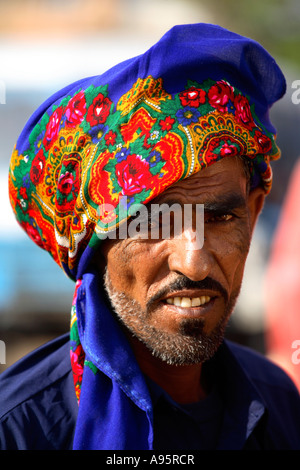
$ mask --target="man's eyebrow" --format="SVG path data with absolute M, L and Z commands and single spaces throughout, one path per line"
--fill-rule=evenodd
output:
M 245 198 L 242 194 L 238 193 L 231 193 L 227 194 L 224 194 L 217 199 L 213 198 L 212 199 L 208 199 L 198 204 L 204 204 L 204 210 L 208 212 L 215 213 L 222 213 L 239 208 L 246 207 L 247 203 Z M 179 205 L 180 207 L 184 207 L 184 204 L 180 201 L 176 199 L 171 198 L 158 203 L 158 205 L 166 204 L 170 208 L 174 205 Z
M 226 194 L 216 200 L 208 200 L 204 202 L 204 211 L 212 213 L 222 213 L 229 212 L 236 209 L 246 207 L 247 203 L 245 198 L 243 195 L 236 193 L 229 193 L 231 194 Z

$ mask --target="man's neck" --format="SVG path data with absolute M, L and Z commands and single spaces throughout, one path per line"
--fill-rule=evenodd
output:
M 207 387 L 203 379 L 202 368 L 202 364 L 182 365 L 170 365 L 158 358 L 154 357 L 142 342 L 135 338 L 131 337 L 129 339 L 139 365 L 143 373 L 157 384 L 170 395 L 174 401 L 181 404 L 198 402 L 207 396 Z

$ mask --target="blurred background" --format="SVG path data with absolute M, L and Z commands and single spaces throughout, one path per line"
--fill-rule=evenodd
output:
M 272 119 L 278 131 L 278 142 L 284 158 L 274 164 L 274 185 L 256 229 L 246 269 L 243 288 L 227 333 L 228 337 L 268 355 L 270 347 L 268 342 L 269 326 L 266 298 L 265 278 L 269 268 L 274 238 L 277 231 L 293 170 L 299 157 L 300 105 L 292 103 L 292 83 L 300 78 L 300 9 L 298 0 L 253 0 L 251 2 L 188 0 L 0 0 L 0 185 L 1 209 L 0 252 L 0 340 L 5 342 L 6 351 L 5 364 L 0 364 L 0 372 L 36 346 L 68 330 L 71 303 L 74 286 L 64 275 L 46 253 L 31 242 L 17 225 L 9 205 L 7 193 L 7 176 L 10 157 L 16 139 L 30 115 L 50 94 L 75 80 L 103 72 L 118 62 L 142 53 L 161 37 L 169 28 L 176 24 L 201 22 L 214 23 L 257 40 L 273 55 L 285 74 L 287 81 L 287 94 L 272 111 Z M 292 320 L 293 340 L 300 340 L 300 334 L 296 321 Z M 299 375 L 300 364 L 295 372 Z M 288 349 L 289 358 L 293 351 Z

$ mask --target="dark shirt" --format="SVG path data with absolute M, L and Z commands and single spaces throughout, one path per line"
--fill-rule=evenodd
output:
M 178 404 L 162 389 L 154 382 L 147 379 L 153 403 L 154 415 L 154 449 L 165 450 L 211 450 L 216 449 L 223 419 L 224 404 L 216 386 L 214 387 L 207 397 L 199 402 L 184 404 Z
M 0 406 L 0 449 L 39 450 L 72 449 L 72 445 L 78 408 L 75 394 L 70 360 L 69 343 L 69 334 L 49 343 L 30 354 L 5 371 L 0 376 L 0 395 L 2 402 Z
M 184 406 L 175 404 L 164 393 L 151 390 L 154 407 L 154 448 L 204 449 L 208 448 L 223 449 L 300 449 L 300 400 L 298 392 L 284 372 L 261 356 L 240 346 L 225 342 L 207 367 L 210 367 L 218 378 L 217 387 L 208 398 L 201 403 Z M 65 335 L 33 352 L 0 375 L 0 449 L 67 449 L 71 449 L 75 430 L 78 407 L 74 390 L 69 351 L 69 336 Z

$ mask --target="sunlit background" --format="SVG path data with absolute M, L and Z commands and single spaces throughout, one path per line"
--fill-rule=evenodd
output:
M 274 165 L 274 186 L 256 230 L 251 253 L 248 260 L 242 292 L 228 331 L 228 336 L 265 353 L 265 330 L 263 296 L 263 280 L 274 233 L 293 167 L 299 156 L 300 106 L 292 103 L 292 82 L 300 78 L 300 9 L 298 0 L 257 0 L 237 2 L 233 0 L 148 0 L 0 0 L 0 180 L 1 214 L 0 247 L 0 339 L 6 343 L 6 364 L 0 365 L 0 372 L 21 356 L 41 343 L 68 329 L 69 315 L 74 286 L 62 273 L 49 256 L 28 239 L 14 220 L 7 197 L 7 175 L 10 156 L 15 142 L 26 121 L 35 109 L 52 93 L 75 80 L 103 72 L 116 63 L 145 51 L 175 24 L 203 22 L 217 24 L 257 40 L 274 56 L 287 77 L 287 95 L 272 111 L 273 122 L 278 131 L 278 141 L 284 157 Z

